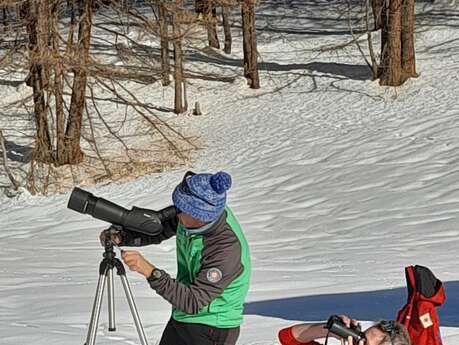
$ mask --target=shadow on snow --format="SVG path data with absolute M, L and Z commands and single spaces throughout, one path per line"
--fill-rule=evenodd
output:
M 18 162 L 25 163 L 29 163 L 32 159 L 33 148 L 29 146 L 21 145 L 19 145 L 11 141 L 5 140 L 5 147 L 7 155 L 8 158 L 13 161 Z
M 331 314 L 347 314 L 357 319 L 364 320 L 395 319 L 398 311 L 405 305 L 407 297 L 407 288 L 396 288 L 383 290 L 363 292 L 332 294 L 317 295 L 251 302 L 246 304 L 244 314 L 249 315 L 257 315 L 273 317 L 289 320 L 310 321 L 319 321 L 326 320 Z M 459 281 L 444 282 L 446 296 L 446 300 L 445 304 L 437 309 L 439 314 L 441 326 L 454 327 L 459 327 Z

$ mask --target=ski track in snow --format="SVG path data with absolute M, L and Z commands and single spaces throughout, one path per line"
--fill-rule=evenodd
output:
M 360 67 L 364 63 L 354 47 L 341 54 L 315 54 L 297 51 L 328 43 L 342 42 L 343 38 L 337 35 L 291 34 L 288 42 L 260 35 L 260 54 L 266 65 L 275 61 L 277 70 L 262 70 L 262 90 L 248 91 L 242 78 L 231 84 L 193 82 L 189 92 L 200 102 L 206 114 L 201 117 L 184 117 L 182 125 L 201 134 L 207 144 L 191 168 L 197 171 L 225 169 L 232 174 L 234 181 L 229 200 L 245 230 L 251 247 L 253 264 L 252 283 L 248 299 L 250 310 L 243 325 L 239 345 L 275 345 L 278 329 L 302 319 L 301 311 L 289 312 L 282 307 L 291 298 L 305 299 L 315 307 L 314 297 L 330 294 L 330 303 L 343 301 L 338 297 L 384 290 L 386 294 L 405 285 L 403 266 L 414 264 L 427 265 L 444 282 L 458 282 L 459 230 L 457 216 L 459 208 L 459 104 L 457 100 L 459 57 L 457 50 L 458 31 L 444 23 L 427 31 L 419 29 L 417 40 L 419 77 L 396 89 L 382 88 L 372 81 L 342 77 L 332 63 Z M 17 345 L 29 343 L 50 345 L 84 341 L 97 281 L 97 271 L 102 252 L 96 239 L 106 223 L 66 210 L 68 194 L 49 197 L 23 197 L 13 200 L 1 200 L 0 301 L 0 344 Z M 170 192 L 186 169 L 180 168 L 163 174 L 144 177 L 129 183 L 87 188 L 93 192 L 126 207 L 136 206 L 160 209 L 170 202 Z M 152 294 L 140 276 L 127 273 L 150 344 L 156 344 L 169 314 L 169 304 Z M 116 317 L 118 329 L 114 334 L 107 333 L 107 316 L 103 305 L 97 344 L 137 344 L 138 339 L 120 283 L 116 281 Z M 175 269 L 174 242 L 170 241 L 159 246 L 140 249 L 152 262 L 173 273 Z M 269 21 L 272 2 L 264 1 L 260 10 L 265 15 L 259 25 L 288 26 L 287 18 Z M 459 325 L 442 328 L 445 345 L 458 345 Z M 290 0 L 284 9 L 286 14 L 301 10 L 305 18 L 314 9 Z M 304 19 L 293 30 L 316 30 L 317 22 Z M 257 312 L 257 303 L 267 303 L 269 312 Z M 321 62 L 321 68 L 309 70 L 300 66 Z M 237 74 L 237 67 L 215 65 L 217 70 L 226 68 Z M 233 58 L 240 56 L 240 47 L 236 44 Z M 362 305 L 373 297 L 362 297 Z M 164 95 L 151 94 L 159 99 Z

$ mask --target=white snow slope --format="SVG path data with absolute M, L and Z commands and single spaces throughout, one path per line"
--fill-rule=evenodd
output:
M 419 78 L 411 80 L 398 89 L 383 88 L 371 80 L 362 58 L 353 44 L 342 50 L 319 53 L 311 50 L 327 44 L 340 44 L 352 39 L 347 33 L 347 19 L 327 8 L 330 2 L 262 1 L 259 10 L 262 90 L 249 90 L 241 77 L 231 84 L 193 81 L 188 89 L 193 98 L 200 101 L 206 113 L 203 117 L 184 116 L 183 126 L 200 134 L 206 145 L 193 165 L 127 183 L 88 188 L 92 192 L 127 207 L 136 206 L 157 209 L 170 205 L 170 193 L 187 168 L 197 171 L 226 170 L 232 174 L 234 182 L 228 201 L 239 218 L 250 244 L 253 263 L 253 275 L 239 345 L 278 344 L 276 334 L 281 327 L 300 321 L 320 321 L 335 313 L 346 313 L 366 322 L 393 317 L 406 301 L 404 266 L 416 264 L 427 266 L 445 283 L 447 302 L 439 311 L 445 345 L 459 345 L 459 219 L 459 115 L 458 90 L 459 47 L 458 10 L 438 2 L 423 9 L 420 4 L 416 40 Z M 97 236 L 108 224 L 66 209 L 69 194 L 49 197 L 22 197 L 12 200 L 0 199 L 0 345 L 55 345 L 84 343 L 98 277 L 98 267 L 102 252 Z M 171 307 L 153 292 L 139 275 L 129 272 L 128 276 L 150 344 L 157 344 Z M 97 339 L 98 344 L 139 344 L 138 338 L 120 282 L 116 280 L 116 332 L 109 333 L 106 302 L 103 307 Z M 141 248 L 141 252 L 157 266 L 175 273 L 175 243 L 172 239 L 160 245 Z M 237 36 L 235 50 L 229 58 L 216 54 L 207 58 L 217 71 L 240 75 L 241 40 Z M 160 99 L 162 94 L 157 86 L 137 86 L 136 92 Z M 200 69 L 203 56 L 190 57 L 190 65 Z

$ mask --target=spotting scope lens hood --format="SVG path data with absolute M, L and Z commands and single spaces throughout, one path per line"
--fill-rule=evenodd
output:
M 79 188 L 74 188 L 69 199 L 67 207 L 77 212 L 90 215 L 95 218 L 120 226 L 128 230 L 154 236 L 160 234 L 163 228 L 161 223 L 177 216 L 177 212 L 174 206 L 170 206 L 158 211 L 133 207 L 132 210 L 128 210 L 114 203 L 102 198 L 97 197 L 90 193 Z
M 83 190 L 79 188 L 74 188 L 74 189 L 68 202 L 67 208 L 68 206 L 68 208 L 83 214 L 86 213 L 86 209 L 88 204 L 88 199 L 93 198 L 95 197 L 90 193 Z

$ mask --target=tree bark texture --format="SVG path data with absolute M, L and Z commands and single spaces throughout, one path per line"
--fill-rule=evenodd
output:
M 209 46 L 220 50 L 220 45 L 218 37 L 217 28 L 217 20 L 215 4 L 214 5 L 213 0 L 206 0 L 204 15 L 204 20 L 206 24 L 207 28 L 208 40 Z
M 243 41 L 244 67 L 244 74 L 251 88 L 256 89 L 260 88 L 260 85 L 258 69 L 258 64 L 257 57 L 258 59 L 255 19 L 255 1 L 251 0 L 246 0 L 241 4 L 242 10 Z
M 2 9 L 2 22 L 1 20 L 2 25 L 7 26 L 8 24 L 8 20 L 7 9 L 8 8 L 4 7 Z
M 225 40 L 224 45 L 224 52 L 227 54 L 231 54 L 232 48 L 232 37 L 230 23 L 230 10 L 227 6 L 223 6 L 222 9 L 222 19 L 224 31 Z
M 383 36 L 385 40 L 381 54 L 381 65 L 380 84 L 388 86 L 398 86 L 402 84 L 401 52 L 402 47 L 401 44 L 401 29 L 402 19 L 401 15 L 402 11 L 402 0 L 390 0 L 387 17 L 383 29 L 384 33 Z
M 92 23 L 92 16 L 93 0 L 86 0 L 83 4 L 83 9 L 80 17 L 78 39 L 78 52 L 76 56 L 74 78 L 72 90 L 71 103 L 69 113 L 69 118 L 67 122 L 65 152 L 65 160 L 66 164 L 77 164 L 81 162 L 84 156 L 80 146 L 81 131 L 83 114 L 85 106 L 85 96 L 87 80 L 87 65 L 89 61 L 89 53 L 91 33 Z
M 24 6 L 21 12 L 26 21 L 26 27 L 29 38 L 29 48 L 30 70 L 27 83 L 33 90 L 34 112 L 36 123 L 36 143 L 34 149 L 34 159 L 43 162 L 51 162 L 54 160 L 52 146 L 47 117 L 48 111 L 48 105 L 45 92 L 49 82 L 48 66 L 46 65 L 48 46 L 48 0 L 43 0 L 39 2 L 33 1 L 27 1 Z
M 382 28 L 382 18 L 383 8 L 384 2 L 387 0 L 371 0 L 373 17 L 374 19 L 374 30 L 378 30 Z
M 173 38 L 174 40 L 174 68 L 175 90 L 175 96 L 174 113 L 179 114 L 185 112 L 187 109 L 186 91 L 185 82 L 185 78 L 183 68 L 183 62 L 182 37 L 180 24 L 179 20 L 179 16 L 175 11 L 172 15 Z
M 54 60 L 53 66 L 54 72 L 54 79 L 53 88 L 56 111 L 55 109 L 56 119 L 56 155 L 55 159 L 57 164 L 61 165 L 65 164 L 65 125 L 64 102 L 63 95 L 64 91 L 63 70 L 62 60 L 60 55 L 59 42 L 58 21 L 59 11 L 58 2 L 52 7 L 51 14 L 52 53 Z
M 414 30 L 415 8 L 415 0 L 403 0 L 402 15 L 402 34 L 401 38 L 402 48 L 402 65 L 403 81 L 409 78 L 413 77 L 417 77 L 416 68 L 415 54 L 414 39 Z
M 162 0 L 159 5 L 159 26 L 161 49 L 161 71 L 162 85 L 167 87 L 170 83 L 170 79 L 169 77 L 171 73 L 170 63 L 169 46 L 169 39 L 168 34 L 169 36 L 168 23 L 168 15 L 167 10 Z
M 381 56 L 381 61 L 378 73 L 381 85 L 394 86 L 398 86 L 404 83 L 408 78 L 417 77 L 416 68 L 414 42 L 414 28 L 415 0 L 386 0 L 383 5 L 382 14 Z

